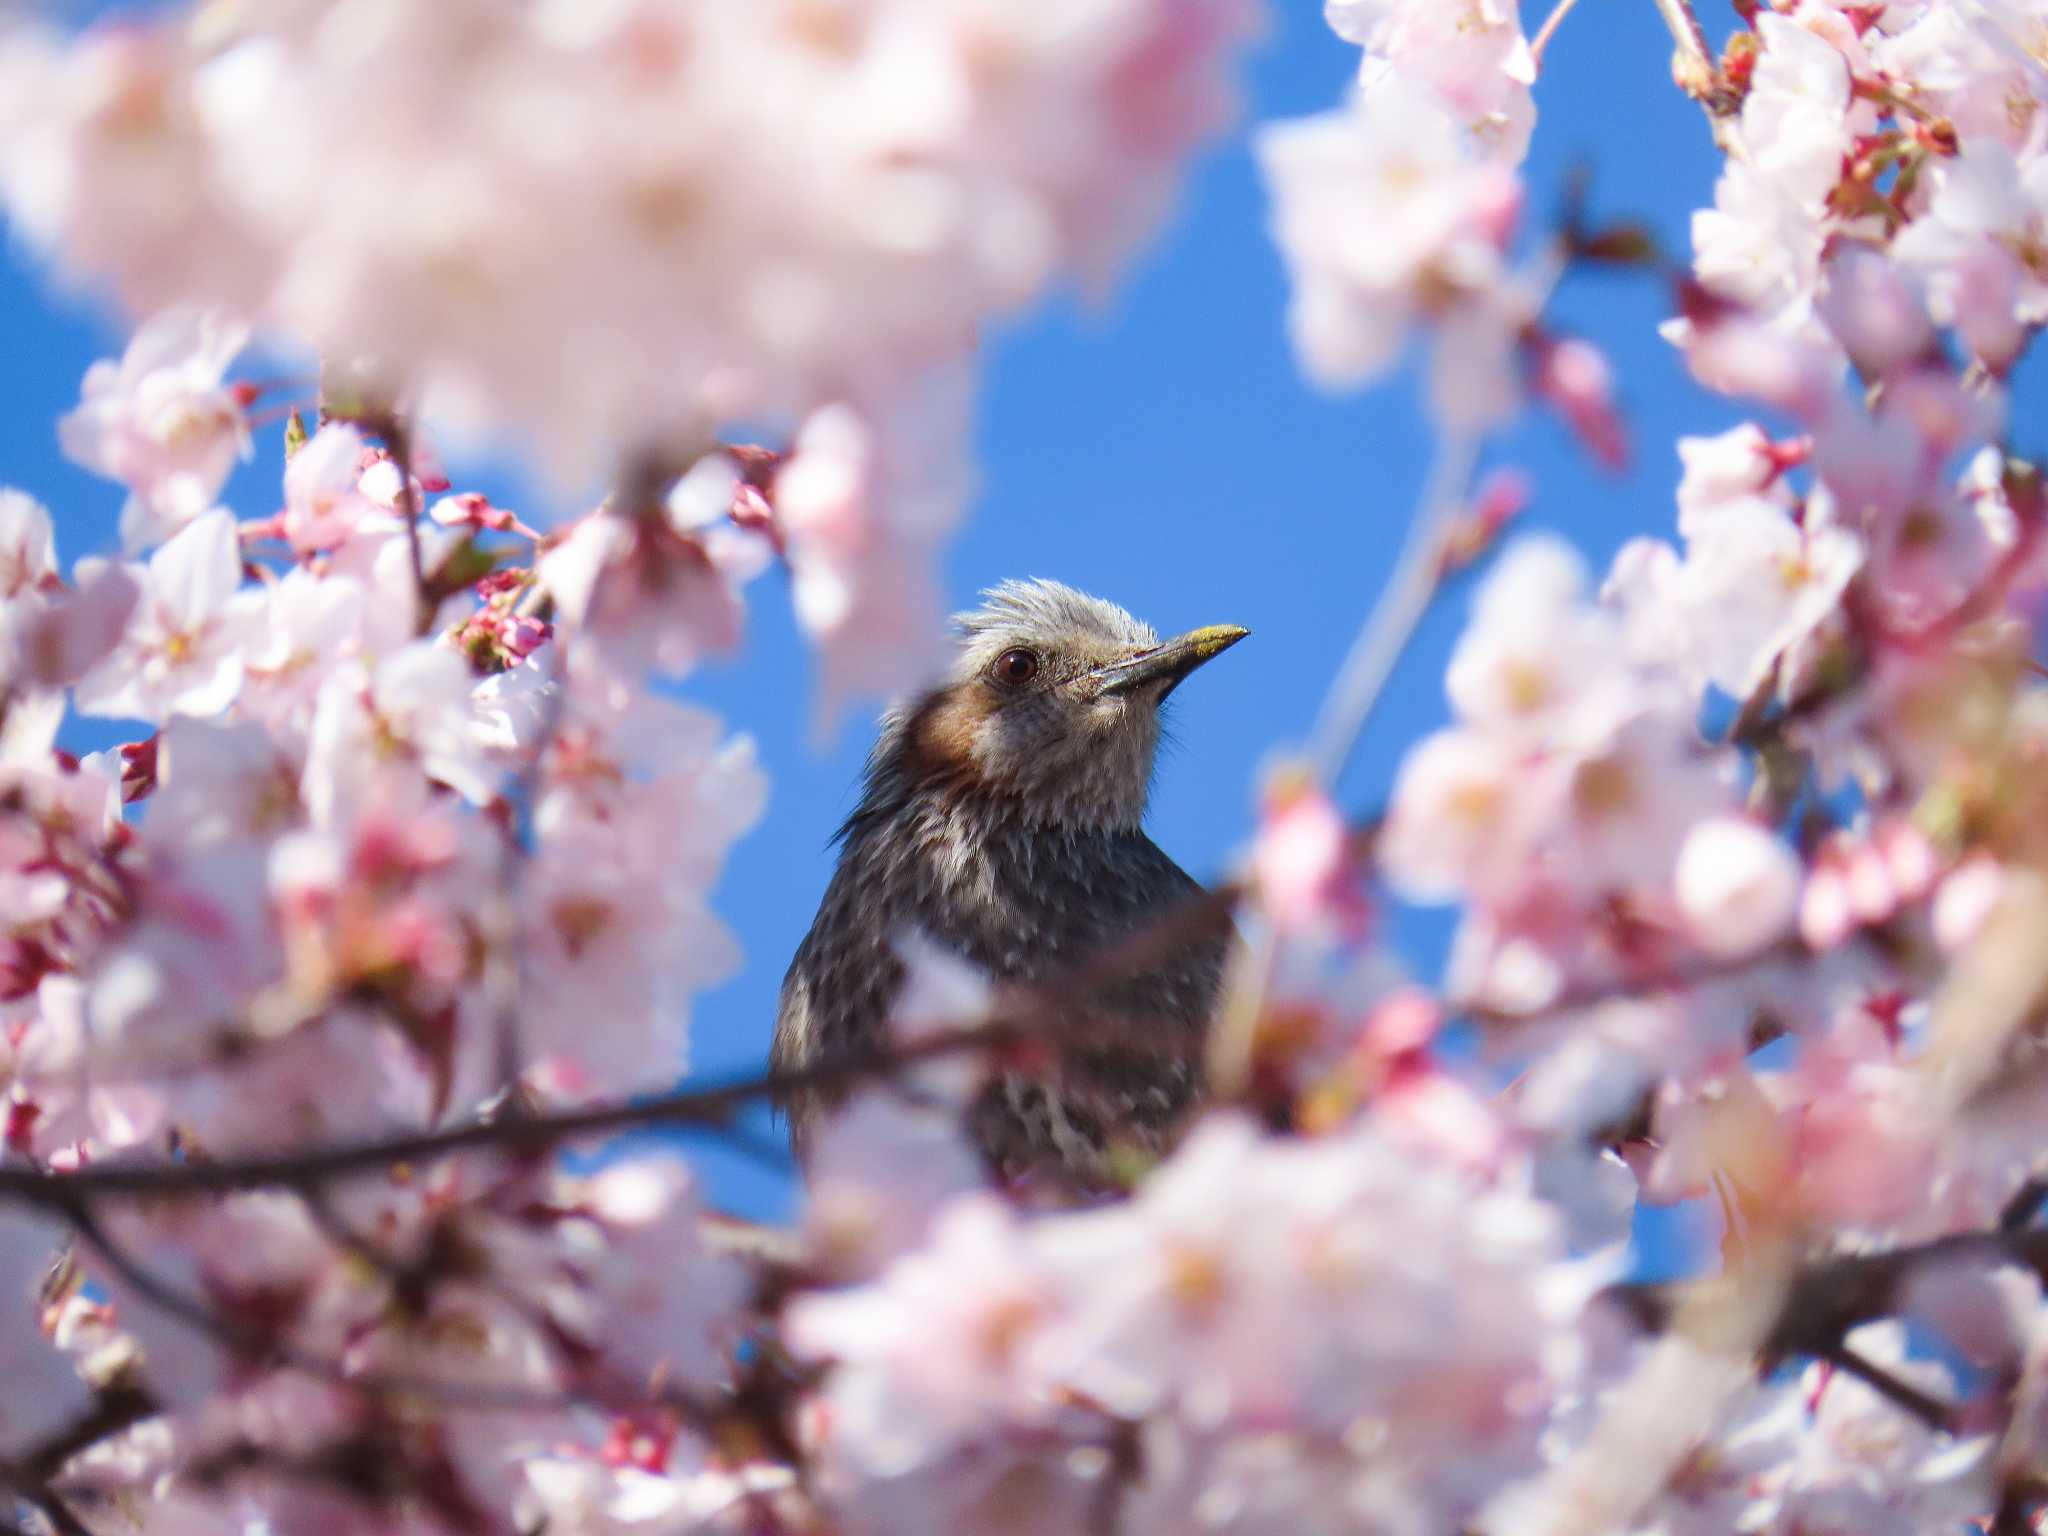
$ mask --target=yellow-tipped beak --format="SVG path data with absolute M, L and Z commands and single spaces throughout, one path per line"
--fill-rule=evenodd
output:
M 1249 630 L 1237 625 L 1216 625 L 1196 629 L 1136 655 L 1096 670 L 1092 675 L 1097 679 L 1099 694 L 1118 694 L 1132 691 L 1150 684 L 1162 684 L 1158 696 L 1162 698 L 1191 672 L 1249 635 Z

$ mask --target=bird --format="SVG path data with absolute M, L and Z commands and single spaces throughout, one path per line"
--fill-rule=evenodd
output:
M 770 1060 L 777 1079 L 888 1044 L 892 1004 L 906 976 L 905 943 L 922 942 L 950 952 L 999 983 L 1042 984 L 1059 999 L 1045 1037 L 1054 1046 L 1027 1066 L 1003 1063 L 966 1110 L 969 1135 L 996 1177 L 1094 1194 L 1112 1190 L 1131 1157 L 1157 1157 L 1199 1095 L 1203 1036 L 1221 986 L 1231 931 L 1219 920 L 1092 990 L 1060 986 L 1079 966 L 1199 898 L 1204 889 L 1147 836 L 1143 824 L 1161 731 L 1160 707 L 1186 677 L 1250 633 L 1238 625 L 1203 626 L 1166 641 L 1120 606 L 1050 580 L 1009 580 L 982 593 L 981 607 L 954 617 L 957 651 L 936 682 L 885 713 L 855 807 L 837 834 L 837 868 L 784 979 Z M 819 1074 L 779 1096 L 799 1163 L 807 1166 L 821 1125 L 848 1093 Z

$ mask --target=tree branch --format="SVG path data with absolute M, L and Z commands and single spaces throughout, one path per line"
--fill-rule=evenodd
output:
M 1692 0 L 1653 0 L 1672 37 L 1676 48 L 1671 69 L 1675 83 L 1706 110 L 1719 138 L 1719 120 L 1729 115 L 1734 107 L 1727 95 L 1704 32 L 1693 9 Z
M 1795 1356 L 1832 1362 L 1934 1423 L 1946 1424 L 1951 1410 L 1902 1382 L 1875 1380 L 1880 1368 L 1849 1351 L 1844 1341 L 1849 1333 L 1864 1323 L 1896 1315 L 1905 1284 L 1920 1271 L 1946 1264 L 2018 1265 L 2048 1281 L 2048 1228 L 1961 1233 L 1877 1253 L 1830 1256 L 1805 1264 L 1793 1274 L 1776 1317 L 1757 1352 L 1766 1363 Z M 1732 1283 L 1729 1276 L 1704 1280 L 1615 1286 L 1602 1293 L 1650 1331 L 1662 1332 L 1690 1296 Z
M 372 1395 L 388 1394 L 411 1395 L 458 1407 L 501 1412 L 554 1412 L 580 1399 L 573 1395 L 481 1386 L 401 1373 L 348 1371 L 335 1361 L 300 1349 L 270 1331 L 255 1326 L 175 1287 L 112 1240 L 88 1208 L 81 1206 L 65 1210 L 71 1225 L 125 1285 L 148 1305 L 246 1359 L 268 1366 L 288 1367 L 342 1387 Z
M 44 1481 L 53 1479 L 74 1456 L 160 1412 L 160 1405 L 150 1393 L 134 1385 L 123 1383 L 103 1389 L 85 1414 L 59 1429 L 15 1463 L 32 1477 Z
M 1359 631 L 1327 695 L 1311 736 L 1309 758 L 1321 782 L 1333 788 L 1343 773 L 1389 679 L 1442 582 L 1444 540 L 1471 478 L 1480 445 L 1476 434 L 1451 433 L 1439 445 L 1388 584 Z
M 2048 1178 L 2037 1175 L 2028 1179 L 2007 1201 L 2000 1213 L 1999 1227 L 2002 1232 L 2017 1232 L 2029 1226 L 2040 1211 L 2044 1201 L 2048 1201 Z
M 1957 1426 L 1957 1407 L 1925 1391 L 1842 1344 L 1819 1358 L 1863 1382 L 1891 1402 L 1932 1427 L 1945 1433 L 1953 1433 Z
M 415 635 L 424 636 L 433 625 L 435 605 L 429 594 L 419 520 L 423 512 L 419 491 L 413 475 L 413 447 L 410 432 L 398 410 L 393 406 L 372 427 L 385 439 L 401 477 L 400 506 L 405 528 L 415 596 Z
M 580 1138 L 664 1126 L 722 1127 L 746 1104 L 792 1091 L 888 1077 L 920 1062 L 958 1053 L 988 1051 L 1034 1039 L 1058 1039 L 1070 1025 L 1060 1004 L 1148 967 L 1196 937 L 1225 930 L 1243 889 L 1233 881 L 1198 894 L 1047 982 L 1005 989 L 987 1021 L 936 1033 L 909 1044 L 831 1054 L 803 1067 L 759 1073 L 634 1101 L 603 1104 L 546 1115 L 523 1115 L 476 1121 L 436 1130 L 212 1162 L 108 1161 L 61 1173 L 21 1167 L 0 1167 L 0 1194 L 90 1221 L 90 1202 L 103 1197 L 177 1197 L 279 1186 L 300 1189 L 470 1150 L 489 1149 L 531 1155 Z M 1089 1044 L 1100 1043 L 1102 1020 L 1088 1020 Z
M 94 1536 L 93 1532 L 68 1504 L 47 1482 L 4 1464 L 0 1464 L 0 1486 L 9 1489 L 20 1499 L 35 1506 L 58 1536 Z M 6 1528 L 9 1536 L 27 1536 L 19 1528 L 10 1525 Z
M 1577 4 L 1577 0 L 1556 0 L 1556 3 L 1531 43 L 1531 51 L 1539 66 L 1548 44 L 1565 18 Z

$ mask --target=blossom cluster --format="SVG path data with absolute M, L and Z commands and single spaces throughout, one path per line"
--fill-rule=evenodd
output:
M 19 491 L 0 497 L 0 1056 L 9 1163 L 71 1171 L 166 1147 L 187 1163 L 425 1128 L 511 1094 L 532 1109 L 661 1085 L 684 1065 L 688 996 L 736 966 L 737 947 L 708 904 L 727 850 L 759 815 L 765 788 L 750 745 L 699 709 L 657 696 L 584 612 L 542 597 L 534 532 L 518 514 L 448 488 L 432 469 L 337 416 L 291 446 L 277 509 L 247 520 L 213 503 L 251 435 L 250 391 L 223 384 L 243 333 L 186 306 L 151 319 L 119 362 L 96 365 L 59 435 L 68 454 L 126 487 L 128 559 L 81 558 L 64 574 L 51 513 Z M 65 1258 L 63 1225 L 8 1211 L 6 1355 L 25 1387 L 3 1421 L 7 1455 L 26 1454 L 118 1390 L 156 1410 L 76 1469 L 83 1498 L 115 1510 L 171 1471 L 248 1457 L 333 1454 L 387 1434 L 363 1385 L 389 1375 L 524 1405 L 511 1442 L 484 1417 L 394 1452 L 394 1487 L 444 1481 L 439 1499 L 508 1509 L 533 1499 L 518 1452 L 588 1439 L 580 1404 L 646 1400 L 650 1371 L 680 1393 L 722 1380 L 747 1282 L 742 1267 L 705 1249 L 691 1174 L 665 1153 L 571 1179 L 550 1162 L 480 1156 L 313 1194 L 266 1190 L 107 1212 L 94 1244 Z M 160 1508 L 135 1515 L 152 1531 L 320 1522 L 336 1490 L 188 1476 Z M 79 759 L 57 745 L 66 710 L 133 725 L 125 745 Z
M 1556 1214 L 1507 1182 L 1487 1191 L 1362 1127 L 1312 1143 L 1270 1142 L 1247 1120 L 1219 1116 L 1205 1123 L 1126 1207 L 1024 1223 L 987 1195 L 960 1196 L 940 1209 L 925 1243 L 861 1289 L 793 1302 L 784 1333 L 794 1351 L 839 1362 L 813 1421 L 822 1476 L 842 1492 L 851 1529 L 901 1532 L 982 1529 L 1021 1482 L 1032 1487 L 1034 1530 L 1081 1522 L 1113 1472 L 1109 1450 L 1119 1433 L 1136 1432 L 1149 1476 L 1132 1492 L 1125 1529 L 1182 1531 L 1219 1508 L 1237 1528 L 1275 1531 L 1341 1515 L 1348 1529 L 1405 1529 L 1468 1515 L 1503 1478 L 1535 1468 L 1544 1407 L 1577 1372 L 1576 1296 Z M 1449 1332 L 1462 1340 L 1450 1359 L 1426 1345 Z
M 1048 7 L 869 0 L 796 0 L 713 8 L 667 0 L 393 6 L 374 0 L 293 0 L 293 4 L 230 4 L 99 28 L 72 43 L 18 25 L 0 41 L 0 190 L 16 223 L 73 277 L 108 285 L 138 314 L 195 301 L 262 325 L 377 399 L 417 399 L 445 426 L 528 447 L 566 484 L 692 453 L 727 423 L 819 421 L 806 431 L 816 458 L 788 527 L 805 623 L 835 646 L 842 683 L 872 691 L 904 685 L 927 658 L 938 611 L 930 564 L 969 492 L 960 368 L 979 331 L 1068 276 L 1102 288 L 1170 202 L 1175 164 L 1230 108 L 1225 62 L 1249 22 L 1248 0 L 1065 0 Z M 147 498 L 158 520 L 204 511 L 206 464 Z
M 965 443 L 975 334 L 1068 276 L 1100 286 L 1157 222 L 1177 168 L 1226 108 L 1243 0 L 233 1 L 63 35 L 0 33 L 0 200 L 67 279 L 107 285 L 143 319 L 56 429 L 63 452 L 125 496 L 118 553 L 59 549 L 62 521 L 22 491 L 0 491 L 0 1499 L 36 1532 L 1012 1532 L 1848 1532 L 2042 1528 L 2048 1392 L 2038 1010 L 2048 990 L 2048 721 L 2034 677 L 2048 497 L 2009 395 L 2048 307 L 2048 8 L 2038 0 L 1747 1 L 1717 58 L 1685 0 L 1659 0 L 1727 165 L 1671 286 L 1673 355 L 1758 418 L 1677 444 L 1675 516 L 1595 569 L 1556 538 L 1515 540 L 1481 577 L 1445 680 L 1451 720 L 1406 753 L 1382 816 L 1348 819 L 1334 753 L 1271 774 L 1232 893 L 1247 929 L 1210 1042 L 1211 1107 L 1121 1197 L 1078 1210 L 991 1179 L 958 1114 L 993 1060 L 1042 1048 L 998 981 L 906 935 L 898 1043 L 817 1139 L 800 1221 L 770 1232 L 711 1209 L 674 1145 L 568 1162 L 602 1132 L 668 1117 L 726 1136 L 744 1084 L 635 1104 L 687 1069 L 689 1000 L 741 963 L 712 892 L 766 795 L 752 747 L 673 687 L 744 639 L 751 584 L 779 567 L 835 699 L 912 679 L 936 636 L 934 559 L 973 482 Z M 1481 437 L 1538 399 L 1610 466 L 1627 446 L 1606 355 L 1551 322 L 1550 291 L 1572 262 L 1656 266 L 1629 238 L 1523 227 L 1539 53 L 1513 0 L 1330 0 L 1325 15 L 1360 67 L 1339 109 L 1258 131 L 1300 362 L 1320 385 L 1363 385 L 1421 341 L 1446 462 L 1397 596 L 1486 557 L 1523 490 L 1463 486 Z M 563 522 L 455 486 L 435 444 L 480 429 L 610 493 Z M 1688 1201 L 1718 1281 L 1691 1289 L 1621 1284 L 1638 1207 Z M 1459 908 L 1447 976 L 1425 984 L 1382 948 L 1392 902 Z M 222 505 L 236 467 L 285 420 L 283 484 L 253 509 Z M 237 375 L 256 338 L 322 361 L 264 384 Z M 117 723 L 121 744 L 81 758 L 64 748 L 72 716 Z

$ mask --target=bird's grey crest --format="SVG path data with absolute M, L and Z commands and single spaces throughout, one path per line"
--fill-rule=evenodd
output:
M 984 593 L 982 606 L 956 617 L 958 652 L 938 683 L 891 708 L 869 763 L 860 803 L 842 830 L 839 867 L 785 981 L 773 1057 L 781 1069 L 801 1068 L 829 1052 L 870 1050 L 882 1040 L 904 971 L 897 940 L 913 932 L 1001 980 L 1030 982 L 1054 976 L 1200 890 L 1141 830 L 1159 734 L 1159 705 L 1190 673 L 1247 634 L 1237 626 L 1209 626 L 1164 641 L 1121 607 L 1048 580 L 1008 581 Z M 988 1088 L 974 1111 L 974 1134 L 994 1163 L 1008 1170 L 1052 1166 L 1085 1186 L 1104 1179 L 1110 1150 L 1123 1141 L 1156 1150 L 1196 1093 L 1199 1040 L 1220 981 L 1225 936 L 1210 932 L 1098 993 L 1066 998 L 1058 1065 L 1039 1075 L 1010 1074 Z M 787 1101 L 800 1154 L 833 1096 L 812 1090 Z
M 964 640 L 963 651 L 972 658 L 1001 643 L 1031 639 L 1064 640 L 1104 652 L 1151 647 L 1157 644 L 1156 632 L 1118 605 L 1047 579 L 1010 580 L 982 592 L 983 606 L 954 615 L 953 624 Z

